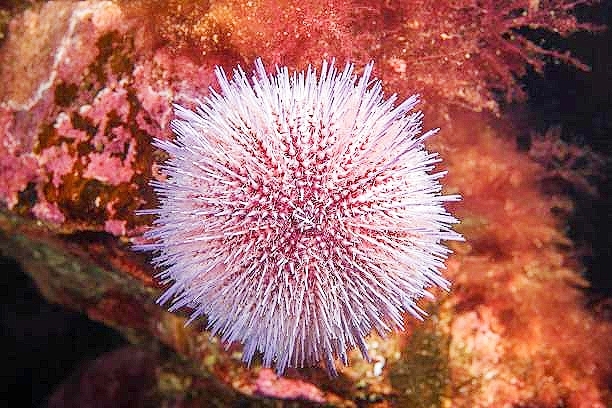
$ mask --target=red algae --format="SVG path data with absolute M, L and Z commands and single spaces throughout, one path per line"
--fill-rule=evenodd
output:
M 452 384 L 464 384 L 454 391 L 459 395 L 470 395 L 464 402 L 472 406 L 503 406 L 538 401 L 564 401 L 571 406 L 604 407 L 610 397 L 605 390 L 605 379 L 612 370 L 606 344 L 612 333 L 612 325 L 594 316 L 582 307 L 585 300 L 580 288 L 587 284 L 575 273 L 570 241 L 561 233 L 559 221 L 552 214 L 551 209 L 566 204 L 558 197 L 546 196 L 538 191 L 539 179 L 546 172 L 519 152 L 503 137 L 511 127 L 474 126 L 475 122 L 469 114 L 463 119 L 456 115 L 446 141 L 458 154 L 448 155 L 449 183 L 463 193 L 464 200 L 456 210 L 463 222 L 459 228 L 466 238 L 466 244 L 452 244 L 457 253 L 449 263 L 449 274 L 454 283 L 453 294 L 449 300 L 454 310 L 450 331 L 451 338 L 450 351 Z M 463 398 L 453 400 L 460 405 Z
M 520 0 L 489 1 L 479 2 L 472 0 L 389 2 L 348 1 L 344 0 L 305 5 L 297 1 L 280 2 L 263 0 L 245 1 L 228 0 L 220 2 L 175 1 L 129 2 L 126 7 L 128 15 L 148 16 L 151 32 L 158 43 L 172 43 L 174 52 L 205 61 L 209 55 L 222 58 L 221 65 L 231 67 L 228 57 L 235 62 L 252 62 L 257 56 L 266 56 L 266 63 L 281 63 L 291 68 L 303 69 L 308 64 L 334 56 L 341 64 L 348 60 L 364 65 L 372 59 L 384 62 L 377 68 L 396 80 L 409 81 L 413 90 L 436 93 L 449 101 L 478 110 L 498 110 L 498 102 L 493 95 L 502 94 L 507 102 L 525 97 L 515 78 L 525 74 L 527 65 L 541 71 L 546 57 L 569 63 L 581 69 L 589 68 L 568 53 L 542 47 L 525 35 L 525 30 L 550 31 L 563 38 L 578 30 L 594 30 L 595 26 L 577 21 L 572 11 L 579 6 L 591 4 L 589 0 L 580 1 L 554 0 L 539 2 Z
M 481 1 L 465 0 L 451 0 L 438 2 L 418 1 L 396 10 L 403 18 L 403 26 L 390 34 L 381 45 L 382 57 L 386 60 L 396 79 L 410 81 L 412 87 L 422 92 L 434 92 L 440 97 L 454 104 L 478 111 L 485 110 L 497 112 L 501 101 L 524 100 L 525 95 L 515 78 L 525 75 L 528 66 L 541 72 L 545 60 L 550 59 L 571 64 L 580 69 L 588 70 L 587 66 L 566 52 L 544 48 L 527 34 L 536 30 L 553 32 L 557 37 L 566 37 L 575 31 L 598 29 L 591 24 L 579 22 L 571 12 L 578 6 L 591 4 L 587 1 L 552 0 L 548 1 L 494 0 Z
M 13 122 L 13 133 L 30 138 L 22 141 L 23 154 L 6 159 L 5 167 L 17 173 L 2 199 L 12 207 L 18 202 L 16 194 L 33 181 L 44 184 L 39 199 L 54 202 L 72 221 L 71 213 L 115 199 L 110 189 L 126 183 L 125 190 L 147 189 L 143 179 L 133 184 L 138 175 L 147 173 L 147 164 L 133 161 L 145 151 L 147 137 L 167 138 L 172 101 L 190 106 L 215 83 L 211 69 L 216 63 L 229 68 L 237 62 L 249 63 L 257 56 L 298 68 L 333 55 L 341 63 L 349 59 L 362 64 L 376 58 L 381 76 L 390 88 L 439 96 L 453 104 L 466 104 L 472 108 L 498 110 L 491 93 L 496 86 L 511 99 L 520 94 L 511 76 L 524 73 L 525 64 L 541 67 L 539 56 L 551 55 L 581 65 L 569 57 L 537 47 L 512 30 L 525 26 L 553 30 L 560 35 L 591 27 L 580 23 L 569 13 L 575 4 L 557 0 L 543 3 L 504 1 L 501 8 L 493 2 L 478 4 L 467 1 L 375 5 L 344 0 L 305 6 L 299 2 L 231 1 L 219 2 L 186 2 L 168 1 L 116 3 L 108 1 L 71 3 L 49 2 L 25 11 L 11 20 L 2 50 L 2 76 L 7 85 L 1 95 L 5 127 Z M 86 184 L 75 180 L 91 179 L 110 187 L 107 193 L 87 194 Z M 30 109 L 34 122 L 15 120 L 23 109 Z M 106 214 L 100 213 L 103 219 L 93 219 L 90 228 L 102 228 Z M 27 66 L 28 81 L 12 77 Z M 126 211 L 120 216 L 132 226 L 138 222 Z M 139 204 L 123 200 L 123 206 L 135 209 Z M 30 163 L 40 154 L 38 170 Z M 81 198 L 77 206 L 70 202 L 76 194 Z M 97 204 L 89 199 L 106 201 Z

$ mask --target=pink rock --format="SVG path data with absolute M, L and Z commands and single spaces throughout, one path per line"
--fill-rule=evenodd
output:
M 32 209 L 32 214 L 41 220 L 56 224 L 61 224 L 66 220 L 64 215 L 56 204 L 43 201 L 39 201 L 41 202 L 36 203 Z
M 114 235 L 117 236 L 125 235 L 126 233 L 126 226 L 127 222 L 123 220 L 114 220 L 110 219 L 105 221 L 105 225 L 104 227 L 105 231 Z
M 59 146 L 52 146 L 43 150 L 39 157 L 39 164 L 45 168 L 50 173 L 52 183 L 55 187 L 59 187 L 61 183 L 61 178 L 65 175 L 71 172 L 76 161 L 76 157 L 72 156 L 68 151 L 67 143 L 63 143 Z
M 112 185 L 116 185 L 130 181 L 134 173 L 130 166 L 134 154 L 132 149 L 129 155 L 129 159 L 123 160 L 120 157 L 114 156 L 109 152 L 97 153 L 90 153 L 88 156 L 89 162 L 83 174 L 83 177 L 94 179 Z
M 325 402 L 324 393 L 314 385 L 302 380 L 279 377 L 270 369 L 261 369 L 255 382 L 255 392 L 260 395 L 269 397 L 285 399 L 302 399 L 314 402 L 321 403 Z

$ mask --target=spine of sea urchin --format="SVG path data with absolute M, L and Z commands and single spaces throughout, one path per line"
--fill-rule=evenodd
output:
M 402 329 L 405 311 L 420 319 L 424 312 L 415 303 L 422 297 L 432 297 L 427 288 L 433 285 L 448 289 L 449 283 L 439 274 L 450 251 L 442 241 L 462 239 L 450 226 L 457 220 L 445 210 L 443 203 L 460 199 L 455 195 L 442 195 L 440 180 L 444 173 L 433 171 L 439 155 L 426 151 L 423 141 L 438 130 L 421 133 L 422 113 L 412 111 L 419 97 L 413 96 L 395 106 L 396 95 L 384 99 L 381 82 L 370 79 L 373 65 L 368 63 L 361 78 L 353 73 L 353 65 L 347 64 L 342 71 L 324 61 L 319 74 L 310 66 L 307 71 L 290 73 L 284 66 L 269 76 L 258 59 L 255 73 L 250 79 L 239 66 L 230 81 L 220 67 L 216 70 L 221 92 L 211 90 L 194 112 L 176 104 L 176 117 L 171 124 L 176 137 L 173 141 L 155 140 L 155 145 L 170 155 L 162 170 L 165 180 L 152 182 L 160 201 L 159 207 L 141 212 L 158 216 L 145 237 L 150 243 L 137 246 L 139 250 L 154 250 L 162 281 L 171 284 L 158 302 L 172 302 L 171 310 L 189 306 L 193 311 L 190 320 L 206 315 L 209 329 L 226 343 L 239 342 L 244 345 L 243 360 L 250 363 L 256 351 L 262 354 L 264 367 L 274 364 L 279 375 L 288 367 L 310 366 L 324 360 L 330 372 L 335 373 L 334 359 L 339 358 L 347 365 L 347 350 L 357 346 L 367 359 L 366 337 L 372 330 L 384 336 L 394 329 Z

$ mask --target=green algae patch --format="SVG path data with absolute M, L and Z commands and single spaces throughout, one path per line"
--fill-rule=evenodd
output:
M 403 352 L 404 357 L 391 367 L 389 375 L 392 386 L 398 393 L 395 401 L 397 406 L 413 408 L 431 408 L 443 406 L 443 401 L 447 395 L 450 382 L 448 360 L 448 350 L 450 339 L 439 331 L 432 323 L 427 325 L 419 327 L 413 332 L 408 344 Z

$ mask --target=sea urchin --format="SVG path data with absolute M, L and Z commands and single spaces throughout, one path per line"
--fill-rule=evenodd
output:
M 277 68 L 275 75 L 268 75 L 259 59 L 251 81 L 239 66 L 230 81 L 220 67 L 216 70 L 221 92 L 211 91 L 194 112 L 177 105 L 172 128 L 177 138 L 173 141 L 155 140 L 155 144 L 171 156 L 162 169 L 166 180 L 152 182 L 161 202 L 159 208 L 142 212 L 157 215 L 153 228 L 144 234 L 150 243 L 139 245 L 137 249 L 158 251 L 155 262 L 165 283 L 173 282 L 158 302 L 172 301 L 171 311 L 187 306 L 194 310 L 190 321 L 205 314 L 209 329 L 226 343 L 239 342 L 244 345 L 243 360 L 250 363 L 256 351 L 262 352 L 265 367 L 275 362 L 277 372 L 281 373 L 288 367 L 303 367 L 323 360 L 333 374 L 336 356 L 347 364 L 347 349 L 358 347 L 367 359 L 366 336 L 373 330 L 382 335 L 403 326 L 403 311 L 418 317 L 423 313 L 415 303 L 433 284 L 446 289 L 450 284 L 438 273 L 449 251 L 440 241 L 461 239 L 449 226 L 457 221 L 442 207 L 444 202 L 458 200 L 458 195 L 441 195 L 440 172 L 431 174 L 438 154 L 427 152 L 422 142 L 437 130 L 421 133 L 421 112 L 410 112 L 419 99 L 414 95 L 395 107 L 396 95 L 384 100 L 380 81 L 371 81 L 372 64 L 367 65 L 361 78 L 354 75 L 350 63 L 341 71 L 323 61 L 319 76 L 315 69 L 289 74 L 288 68 Z

